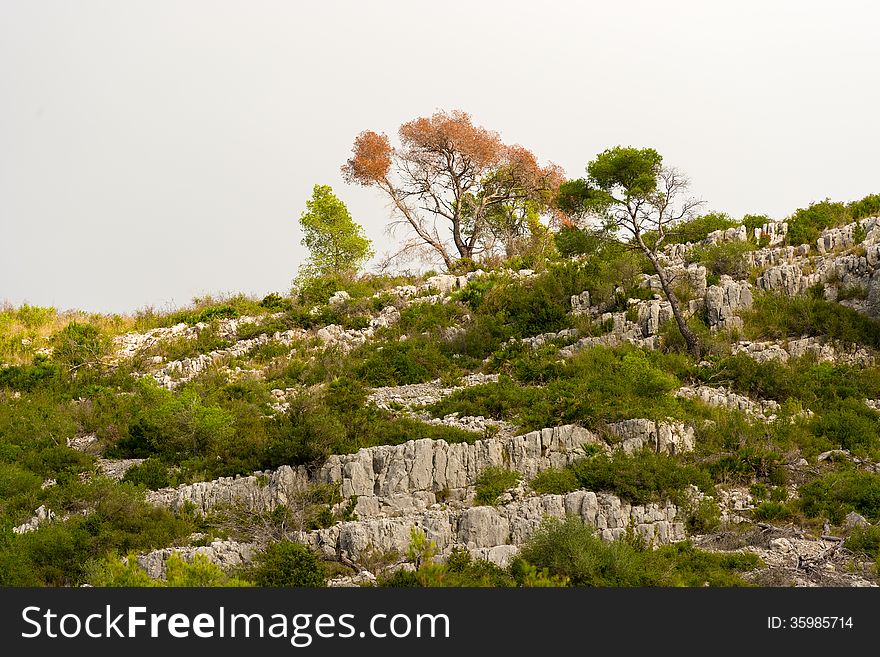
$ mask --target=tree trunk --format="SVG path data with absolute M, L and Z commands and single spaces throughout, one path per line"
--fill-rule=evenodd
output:
M 639 236 L 639 242 L 650 261 L 659 278 L 664 293 L 671 306 L 672 312 L 681 333 L 688 347 L 688 351 L 698 363 L 702 356 L 702 350 L 699 338 L 688 326 L 681 310 L 680 302 L 674 292 L 664 267 L 660 263 L 653 252 L 645 246 L 643 242 Z

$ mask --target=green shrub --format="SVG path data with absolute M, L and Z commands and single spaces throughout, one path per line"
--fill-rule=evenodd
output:
M 737 226 L 739 224 L 726 214 L 716 212 L 698 216 L 678 224 L 670 231 L 667 239 L 667 243 L 684 243 L 688 242 L 695 243 L 706 239 L 709 233 L 719 230 L 723 230 Z
M 761 567 L 762 561 L 754 554 L 717 554 L 701 551 L 688 542 L 663 546 L 654 551 L 635 541 L 620 540 L 612 542 L 602 541 L 591 526 L 585 524 L 577 517 L 569 516 L 564 520 L 546 519 L 521 548 L 520 557 L 529 563 L 546 570 L 549 575 L 566 578 L 573 586 L 706 586 L 743 586 L 747 584 L 738 573 Z
M 764 294 L 756 296 L 752 309 L 741 314 L 745 322 L 745 333 L 751 339 L 778 339 L 805 336 L 821 336 L 831 340 L 880 348 L 880 323 L 850 308 L 812 296 L 789 297 L 781 295 Z
M 274 313 L 289 310 L 292 304 L 289 299 L 283 297 L 277 293 L 273 292 L 265 296 L 259 303 L 260 307 Z
M 855 511 L 873 522 L 880 520 L 880 475 L 848 469 L 837 472 L 830 472 L 800 486 L 800 505 L 803 512 L 810 517 L 825 517 L 835 524 L 841 524 L 848 512 Z
M 53 349 L 52 358 L 66 373 L 84 366 L 93 366 L 98 365 L 109 347 L 109 339 L 103 334 L 99 328 L 89 324 L 81 324 L 74 321 L 52 336 L 50 343 Z
M 880 215 L 880 194 L 871 194 L 861 199 L 848 204 L 847 208 L 852 218 L 856 220 L 868 217 Z
M 381 346 L 367 345 L 354 354 L 353 358 L 361 360 L 354 372 L 363 381 L 372 386 L 391 386 L 423 383 L 453 372 L 460 374 L 460 370 L 443 350 L 437 340 L 426 336 L 416 336 L 403 341 L 383 343 Z
M 707 472 L 694 465 L 683 463 L 678 457 L 646 451 L 629 455 L 622 451 L 615 451 L 611 455 L 603 454 L 575 461 L 568 466 L 577 478 L 578 488 L 593 491 L 607 491 L 636 504 L 642 504 L 670 499 L 682 501 L 688 485 L 694 485 L 707 492 L 712 491 L 712 482 Z
M 760 521 L 775 521 L 788 519 L 792 515 L 790 509 L 783 503 L 776 501 L 763 501 L 754 508 L 753 515 L 754 519 Z
M 232 342 L 228 339 L 221 337 L 219 331 L 219 323 L 212 322 L 207 326 L 201 329 L 195 338 L 191 338 L 183 336 L 166 340 L 152 349 L 150 353 L 162 355 L 169 361 L 181 360 L 214 351 L 224 349 L 231 346 Z
M 266 549 L 255 556 L 251 576 L 255 584 L 262 587 L 325 587 L 327 579 L 325 569 L 313 550 L 305 545 L 283 540 L 269 545 Z
M 721 512 L 717 503 L 712 498 L 704 498 L 697 503 L 692 505 L 686 509 L 686 516 L 685 523 L 689 532 L 693 534 L 706 534 L 711 533 L 717 530 L 721 523 Z
M 880 449 L 880 414 L 866 406 L 861 399 L 847 398 L 841 400 L 833 406 L 823 409 L 822 414 L 815 417 L 811 424 L 811 429 L 816 436 L 826 439 L 830 445 L 851 451 L 857 454 L 864 455 L 875 453 Z
M 562 228 L 553 235 L 556 248 L 560 256 L 567 258 L 577 255 L 590 254 L 595 252 L 600 248 L 601 237 L 590 231 L 581 229 L 571 226 L 567 226 Z
M 76 586 L 85 580 L 90 562 L 111 553 L 141 552 L 168 545 L 192 533 L 192 525 L 185 519 L 176 517 L 169 511 L 146 503 L 141 492 L 127 485 L 115 484 L 106 480 L 99 480 L 91 483 L 60 484 L 50 489 L 51 496 L 46 502 L 59 516 L 70 512 L 69 520 L 46 523 L 34 531 L 0 540 L 0 564 L 9 564 L 9 569 L 0 568 L 0 585 L 29 586 Z M 89 508 L 94 509 L 85 516 L 80 511 Z
M 123 481 L 136 485 L 141 485 L 149 489 L 154 490 L 166 487 L 172 485 L 173 480 L 169 472 L 168 466 L 159 459 L 155 457 L 147 458 L 142 464 L 135 465 L 128 469 L 123 477 Z
M 549 362 L 543 366 L 534 360 L 523 359 L 515 366 L 523 384 L 540 383 L 542 387 L 518 385 L 507 377 L 501 377 L 498 383 L 476 386 L 458 391 L 430 407 L 431 412 L 438 416 L 454 412 L 516 421 L 522 428 L 529 430 L 569 423 L 576 423 L 596 427 L 603 423 L 636 417 L 675 417 L 681 414 L 680 400 L 669 394 L 680 386 L 675 373 L 684 373 L 688 367 L 686 358 L 675 354 L 664 354 L 625 347 L 614 349 L 596 347 L 582 352 L 560 364 L 558 356 L 550 350 L 542 354 Z
M 813 203 L 806 208 L 798 209 L 788 220 L 788 240 L 791 245 L 808 244 L 814 244 L 823 230 L 843 225 L 849 223 L 852 218 L 850 212 L 844 204 L 826 200 Z
M 837 294 L 837 300 L 842 301 L 852 299 L 865 299 L 868 295 L 868 290 L 864 287 L 858 284 L 854 284 L 849 286 L 845 286 L 838 289 Z
M 747 235 L 749 240 L 754 241 L 755 229 L 760 228 L 772 221 L 767 215 L 749 215 L 751 214 L 743 216 L 742 223 L 747 229 Z
M 517 485 L 521 477 L 519 473 L 497 466 L 490 466 L 483 470 L 478 476 L 475 483 L 475 505 L 494 505 L 498 503 L 498 499 L 501 494 Z
M 42 354 L 34 357 L 31 365 L 11 366 L 0 368 L 0 388 L 7 388 L 23 392 L 29 392 L 39 387 L 57 383 L 59 372 L 58 366 Z
M 844 547 L 852 552 L 874 558 L 875 560 L 880 559 L 880 526 L 855 526 L 844 543 Z
M 688 262 L 703 264 L 711 274 L 717 276 L 728 275 L 738 279 L 746 278 L 748 271 L 748 267 L 744 256 L 752 247 L 748 241 L 730 241 L 694 248 L 688 255 Z
M 537 474 L 531 481 L 530 485 L 535 492 L 545 494 L 563 494 L 577 490 L 579 487 L 579 482 L 574 472 L 568 468 L 549 468 Z

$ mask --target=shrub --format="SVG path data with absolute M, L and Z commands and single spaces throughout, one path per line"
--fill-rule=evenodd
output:
M 286 540 L 270 544 L 265 550 L 255 556 L 251 575 L 255 585 L 263 587 L 325 587 L 327 578 L 324 567 L 313 550 L 307 546 Z
M 598 426 L 602 423 L 635 417 L 674 417 L 681 414 L 680 400 L 669 394 L 680 385 L 673 372 L 684 372 L 686 360 L 677 355 L 668 355 L 626 347 L 615 349 L 597 347 L 584 351 L 560 365 L 556 363 L 558 355 L 549 350 L 543 356 L 552 361 L 543 366 L 533 360 L 524 360 L 517 364 L 516 371 L 523 377 L 522 383 L 543 383 L 541 388 L 519 385 L 502 376 L 497 383 L 472 387 L 456 392 L 430 407 L 431 411 L 439 416 L 458 411 L 466 415 L 480 415 L 507 420 L 513 419 L 524 429 L 529 430 L 569 423 Z
M 426 336 L 416 336 L 403 341 L 382 343 L 382 346 L 367 345 L 352 356 L 360 361 L 354 371 L 360 379 L 371 386 L 389 386 L 413 384 L 426 382 L 458 369 L 447 354 L 442 351 L 437 340 Z
M 554 240 L 558 254 L 564 258 L 570 258 L 575 255 L 590 254 L 596 252 L 600 246 L 601 238 L 597 235 L 588 230 L 584 230 L 571 226 L 567 226 L 562 228 L 554 234 Z
M 31 365 L 11 366 L 0 368 L 0 386 L 23 392 L 29 392 L 39 387 L 57 382 L 59 370 L 56 364 L 43 355 L 39 355 L 34 357 Z
M 577 517 L 569 516 L 564 520 L 548 518 L 521 548 L 520 556 L 529 563 L 546 570 L 549 575 L 566 578 L 573 586 L 720 586 L 742 586 L 747 584 L 737 573 L 762 566 L 761 560 L 755 554 L 715 554 L 699 550 L 688 542 L 669 545 L 652 550 L 633 540 L 602 541 L 591 526 L 585 524 Z
M 857 220 L 868 217 L 880 215 L 880 194 L 871 194 L 861 199 L 848 204 L 847 208 L 852 218 Z
M 847 549 L 857 554 L 861 554 L 876 559 L 880 559 L 880 526 L 856 526 L 851 531 L 844 544 Z
M 0 537 L 0 564 L 11 563 L 16 567 L 7 571 L 0 567 L 0 585 L 55 586 L 76 586 L 85 579 L 89 562 L 112 552 L 120 553 L 139 552 L 169 545 L 193 532 L 192 526 L 187 520 L 174 516 L 169 510 L 155 507 L 145 502 L 142 493 L 127 485 L 121 485 L 102 480 L 84 484 L 77 482 L 52 487 L 46 504 L 60 515 L 71 514 L 68 520 L 45 523 L 35 531 L 12 537 L 5 544 Z M 94 509 L 84 516 L 82 509 Z M 20 571 L 21 566 L 26 568 L 27 576 Z
M 811 424 L 811 428 L 814 434 L 827 440 L 829 444 L 863 455 L 874 453 L 880 449 L 880 415 L 875 411 L 867 407 L 860 399 L 847 398 L 841 400 L 833 406 L 823 409 L 822 413 L 814 418 Z
M 745 215 L 742 220 L 742 224 L 746 227 L 748 239 L 754 242 L 755 229 L 760 228 L 772 221 L 767 215 Z
M 548 468 L 535 476 L 529 484 L 535 492 L 546 494 L 563 494 L 577 490 L 579 486 L 578 479 L 572 470 L 568 468 Z
M 837 300 L 842 301 L 852 299 L 865 299 L 868 295 L 868 290 L 864 287 L 858 284 L 854 284 L 849 286 L 845 286 L 838 289 L 837 294 Z
M 706 239 L 709 233 L 719 230 L 723 230 L 737 226 L 739 224 L 725 213 L 714 212 L 702 215 L 678 224 L 669 232 L 668 243 L 684 243 L 688 242 L 695 243 Z
M 823 230 L 843 225 L 849 222 L 852 217 L 846 206 L 841 203 L 837 203 L 826 200 L 810 204 L 807 208 L 798 209 L 788 220 L 788 240 L 791 245 L 808 244 L 814 244 Z
M 248 582 L 228 575 L 204 554 L 196 554 L 190 564 L 177 553 L 173 552 L 165 562 L 166 572 L 166 580 L 153 579 L 138 564 L 136 555 L 132 553 L 125 559 L 121 559 L 111 554 L 87 567 L 87 581 L 93 586 L 108 587 L 230 587 L 253 586 Z
M 760 521 L 771 521 L 784 520 L 790 518 L 792 514 L 788 507 L 783 503 L 776 501 L 763 501 L 754 508 L 753 515 L 754 519 Z
M 170 486 L 173 480 L 170 475 L 168 466 L 159 459 L 155 457 L 147 458 L 142 464 L 135 465 L 128 469 L 123 477 L 122 481 L 137 485 L 141 485 L 149 489 L 154 490 Z
M 699 263 L 704 265 L 710 273 L 716 276 L 728 275 L 738 279 L 744 278 L 749 274 L 744 254 L 752 248 L 748 241 L 731 241 L 729 242 L 722 242 L 692 249 L 688 256 L 688 261 L 692 263 Z
M 719 527 L 721 523 L 721 512 L 717 503 L 712 498 L 705 498 L 696 503 L 691 505 L 686 510 L 686 517 L 685 521 L 687 529 L 690 533 L 701 534 L 707 534 L 716 531 Z
M 742 313 L 745 324 L 745 334 L 752 339 L 779 339 L 791 336 L 821 336 L 831 340 L 880 348 L 880 323 L 840 304 L 809 296 L 790 297 L 781 295 L 763 294 L 755 298 L 753 308 Z
M 109 341 L 96 326 L 88 324 L 81 324 L 74 321 L 51 337 L 52 357 L 65 371 L 69 372 L 84 366 L 93 366 L 99 364 L 109 345 Z
M 479 475 L 475 483 L 475 504 L 480 505 L 494 505 L 498 503 L 499 496 L 506 491 L 516 486 L 520 479 L 520 474 L 498 466 L 490 466 L 483 470 Z
M 694 485 L 708 492 L 712 490 L 712 482 L 707 472 L 695 466 L 681 462 L 677 457 L 645 451 L 629 455 L 622 451 L 615 451 L 611 455 L 601 454 L 594 457 L 577 460 L 568 466 L 573 472 L 578 482 L 578 488 L 594 491 L 608 491 L 633 503 L 639 504 L 670 499 L 681 501 L 688 486 Z
M 854 511 L 864 516 L 872 522 L 880 521 L 880 475 L 847 469 L 837 472 L 830 472 L 812 481 L 806 483 L 800 487 L 800 506 L 804 513 L 811 517 L 827 517 L 835 524 L 841 524 L 847 513 Z
M 267 295 L 259 302 L 259 306 L 271 312 L 279 312 L 290 309 L 291 303 L 289 299 L 284 298 L 277 293 L 274 292 Z

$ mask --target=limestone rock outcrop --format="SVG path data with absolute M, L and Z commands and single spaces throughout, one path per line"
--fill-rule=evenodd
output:
M 276 506 L 286 504 L 311 484 L 337 483 L 344 498 L 357 497 L 355 510 L 359 518 L 407 513 L 428 508 L 441 500 L 465 504 L 471 502 L 479 473 L 491 466 L 499 466 L 518 472 L 527 480 L 549 467 L 561 467 L 582 456 L 581 445 L 593 445 L 605 451 L 618 448 L 631 452 L 648 446 L 657 451 L 675 453 L 693 450 L 693 428 L 682 424 L 635 419 L 606 425 L 613 438 L 607 441 L 592 431 L 573 425 L 548 428 L 509 438 L 478 440 L 471 444 L 422 439 L 394 445 L 365 448 L 353 454 L 331 456 L 315 474 L 310 476 L 304 468 L 282 467 L 274 471 L 233 478 L 228 477 L 149 492 L 148 501 L 177 510 L 189 504 L 202 513 L 217 505 L 233 504 L 257 511 L 271 510 Z
M 745 281 L 738 281 L 726 275 L 721 277 L 720 284 L 709 286 L 705 295 L 706 308 L 709 327 L 713 330 L 724 330 L 742 327 L 742 320 L 738 315 L 738 311 L 751 308 L 753 300 L 749 283 Z

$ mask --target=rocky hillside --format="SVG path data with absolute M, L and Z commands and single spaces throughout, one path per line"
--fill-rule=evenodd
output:
M 0 548 L 4 585 L 59 585 L 139 583 L 165 579 L 172 554 L 208 573 L 199 582 L 264 581 L 265 570 L 290 542 L 316 559 L 315 567 L 333 584 L 557 585 L 562 584 L 875 585 L 880 537 L 880 369 L 880 217 L 821 231 L 814 243 L 791 244 L 788 222 L 734 226 L 664 248 L 663 261 L 705 350 L 699 362 L 688 355 L 656 276 L 636 252 L 612 247 L 533 264 L 534 269 L 496 269 L 405 280 L 366 278 L 316 296 L 209 302 L 178 313 L 123 319 L 83 318 L 23 337 L 0 370 L 0 505 L 4 530 Z M 562 570 L 555 555 L 570 548 L 572 532 L 580 532 L 580 551 L 629 551 L 641 570 L 600 581 L 596 573 Z

